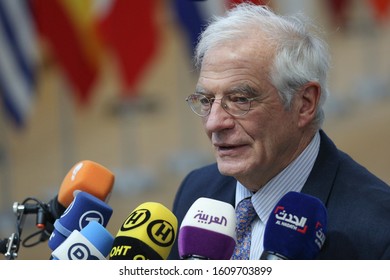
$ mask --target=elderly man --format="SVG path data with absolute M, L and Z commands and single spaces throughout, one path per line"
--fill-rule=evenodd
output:
M 200 70 L 198 82 L 194 93 L 187 98 L 188 105 L 201 119 L 206 133 L 215 151 L 216 163 L 193 171 L 183 181 L 176 195 L 173 210 L 180 223 L 192 204 L 200 197 L 207 197 L 230 203 L 237 208 L 240 202 L 249 197 L 257 215 L 251 225 L 250 252 L 243 256 L 235 252 L 231 259 L 259 259 L 263 251 L 263 238 L 266 223 L 275 204 L 289 191 L 302 192 L 319 198 L 326 206 L 328 217 L 326 241 L 317 259 L 390 259 L 390 189 L 388 185 L 376 177 L 337 148 L 321 128 L 324 120 L 323 105 L 328 94 L 326 82 L 329 65 L 329 56 L 326 44 L 316 35 L 308 21 L 297 17 L 281 17 L 262 5 L 242 4 L 229 11 L 225 17 L 217 18 L 202 33 L 196 51 L 196 63 Z M 179 259 L 177 244 L 171 251 L 170 259 Z

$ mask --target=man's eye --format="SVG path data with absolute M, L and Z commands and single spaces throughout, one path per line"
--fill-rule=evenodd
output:
M 210 103 L 209 100 L 205 97 L 200 97 L 198 101 L 203 105 L 208 105 Z
M 244 96 L 230 96 L 229 99 L 231 102 L 238 103 L 246 103 L 248 102 L 248 98 Z

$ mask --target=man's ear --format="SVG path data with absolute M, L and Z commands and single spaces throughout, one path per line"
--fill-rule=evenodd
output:
M 316 115 L 321 94 L 321 88 L 319 84 L 315 82 L 309 82 L 303 86 L 301 90 L 298 95 L 299 97 L 298 107 L 299 111 L 299 119 L 298 123 L 299 127 L 304 127 L 311 123 L 314 119 Z

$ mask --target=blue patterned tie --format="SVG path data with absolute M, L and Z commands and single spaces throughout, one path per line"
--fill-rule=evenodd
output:
M 256 216 L 256 212 L 251 201 L 251 196 L 240 201 L 236 208 L 236 212 L 237 222 L 236 231 L 237 241 L 235 249 L 231 258 L 233 260 L 248 260 L 250 255 L 251 235 L 251 223 Z

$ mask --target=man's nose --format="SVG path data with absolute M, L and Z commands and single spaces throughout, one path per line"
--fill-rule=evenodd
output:
M 209 115 L 205 118 L 204 124 L 206 129 L 207 130 L 211 132 L 219 131 L 227 128 L 231 128 L 234 125 L 233 118 L 226 110 L 225 112 L 224 105 L 219 98 L 212 103 L 212 104 Z

